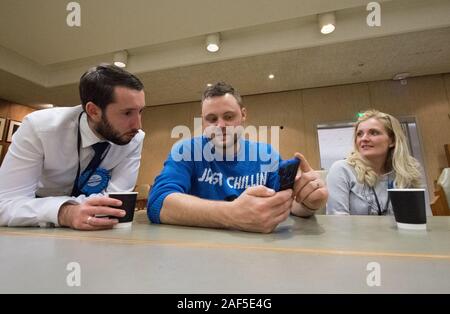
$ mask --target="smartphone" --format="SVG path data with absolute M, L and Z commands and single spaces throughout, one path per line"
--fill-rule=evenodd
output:
M 285 160 L 281 162 L 279 167 L 278 172 L 280 183 L 280 191 L 292 188 L 294 187 L 295 179 L 299 165 L 300 165 L 300 159 L 296 158 L 292 158 L 294 159 Z

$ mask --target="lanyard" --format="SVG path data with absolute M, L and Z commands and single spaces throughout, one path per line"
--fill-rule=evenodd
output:
M 388 192 L 388 196 L 387 201 L 385 205 L 384 210 L 381 209 L 380 203 L 377 195 L 375 191 L 374 187 L 371 187 L 373 193 L 375 198 L 378 209 L 378 214 L 379 216 L 384 215 L 386 215 L 388 208 L 389 203 L 390 201 L 390 197 Z
M 82 184 L 78 184 L 79 179 L 80 175 L 81 163 L 80 149 L 81 143 L 81 139 L 80 124 L 81 118 L 84 112 L 81 112 L 78 119 L 77 145 L 78 161 L 78 165 L 77 174 L 74 183 L 71 195 L 76 197 L 80 195 L 82 193 L 79 193 L 81 190 L 85 185 L 96 170 L 96 168 L 91 169 L 89 174 L 85 177 L 84 181 L 82 181 Z M 103 161 L 107 154 L 110 148 L 110 145 L 106 150 L 101 156 L 99 164 Z

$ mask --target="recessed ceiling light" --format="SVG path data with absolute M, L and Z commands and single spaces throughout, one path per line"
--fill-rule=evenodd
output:
M 411 74 L 408 72 L 401 72 L 403 73 L 398 73 L 393 76 L 393 80 L 403 80 L 409 77 L 410 77 Z
M 215 34 L 211 34 L 207 35 L 206 40 L 206 47 L 207 51 L 212 52 L 217 52 L 220 48 L 220 37 L 219 33 L 213 33 Z
M 274 75 L 274 74 L 270 74 L 269 73 L 268 78 L 272 80 L 272 78 L 273 80 L 275 76 Z
M 127 51 L 123 50 L 121 51 L 119 51 L 114 54 L 114 65 L 116 65 L 118 67 L 125 68 L 127 65 L 128 58 L 128 54 Z
M 407 85 L 407 78 L 410 77 L 411 74 L 407 72 L 402 72 L 404 73 L 398 73 L 394 75 L 393 80 L 398 81 L 399 81 L 401 85 Z
M 335 20 L 335 16 L 334 12 L 327 12 L 329 13 L 320 14 L 318 15 L 318 19 L 320 30 L 322 34 L 327 34 L 332 33 L 335 29 L 335 24 L 336 24 Z
M 207 85 L 207 87 L 211 87 L 212 85 L 213 84 L 209 83 L 205 85 Z

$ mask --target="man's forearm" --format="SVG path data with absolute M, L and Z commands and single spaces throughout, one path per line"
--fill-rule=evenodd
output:
M 179 193 L 172 193 L 165 198 L 160 214 L 160 219 L 162 223 L 170 224 L 205 227 L 218 228 L 233 228 L 232 206 L 233 206 L 231 202 L 207 200 L 196 197 L 191 195 Z

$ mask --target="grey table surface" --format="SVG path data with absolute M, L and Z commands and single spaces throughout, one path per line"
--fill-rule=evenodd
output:
M 234 293 L 450 293 L 450 217 L 429 217 L 426 231 L 401 231 L 396 228 L 393 217 L 341 216 L 326 216 L 318 215 L 309 219 L 291 217 L 271 234 L 259 234 L 236 231 L 149 224 L 144 212 L 137 212 L 132 228 L 90 232 L 76 231 L 64 228 L 0 228 L 0 293 Z

